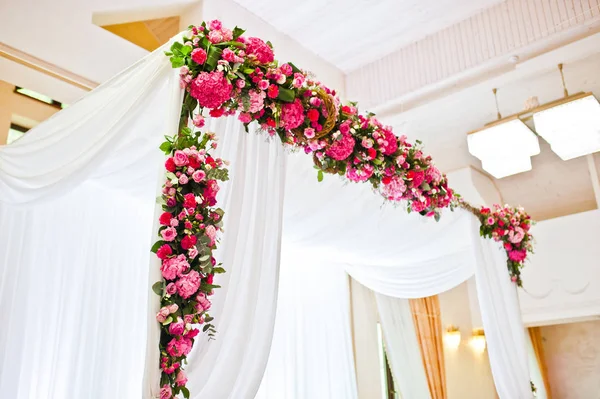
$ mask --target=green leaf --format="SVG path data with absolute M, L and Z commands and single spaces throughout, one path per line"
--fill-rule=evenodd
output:
M 235 47 L 242 48 L 246 46 L 242 43 L 235 41 L 230 41 L 228 42 L 223 42 L 215 44 L 214 44 L 215 46 L 224 47 Z
M 215 69 L 218 62 L 221 57 L 222 51 L 224 51 L 220 48 L 215 46 L 211 46 L 208 51 L 207 58 L 206 62 L 205 60 L 205 65 L 209 71 L 211 71 Z
M 207 256 L 203 256 L 198 259 L 200 260 L 198 261 L 203 262 L 207 261 L 210 257 L 210 255 L 205 255 Z
M 181 57 L 176 56 L 172 56 L 170 59 L 172 66 L 172 68 L 179 68 L 186 64 L 185 63 L 184 59 Z
M 217 274 L 221 274 L 226 272 L 224 268 L 220 267 L 215 267 L 217 268 L 213 268 L 213 273 Z
M 302 71 L 293 64 L 294 63 L 288 62 L 288 64 L 292 67 L 292 71 L 295 73 L 301 73 Z
M 152 288 L 153 292 L 162 297 L 163 293 L 163 281 L 158 281 L 152 285 Z
M 296 97 L 296 94 L 294 90 L 286 88 L 280 86 L 279 88 L 278 99 L 282 100 L 282 101 L 290 103 L 294 101 Z
M 167 141 L 161 144 L 160 149 L 162 151 L 167 155 L 169 155 L 171 152 L 173 148 L 171 143 Z
M 421 186 L 422 191 L 423 190 L 426 191 L 432 190 L 431 189 L 430 185 L 427 182 L 423 182 Z
M 247 68 L 243 70 L 243 73 L 247 75 L 251 74 L 256 70 L 251 68 Z
M 152 246 L 151 251 L 151 252 L 156 253 L 158 250 L 165 242 L 161 240 L 159 240 Z
M 317 177 L 318 182 L 322 182 L 324 177 L 323 171 L 319 169 Z
M 180 390 L 184 397 L 184 398 L 189 399 L 190 395 L 190 393 L 188 389 L 184 386 L 180 387 Z
M 173 53 L 171 52 L 166 51 L 164 52 L 165 56 L 169 57 L 173 55 Z
M 434 216 L 435 221 L 438 222 L 439 222 L 440 218 L 441 220 L 441 216 L 440 214 L 436 212 Z
M 173 323 L 173 318 L 174 317 L 170 316 L 162 323 L 162 325 L 166 325 L 165 326 L 171 323 L 172 321 Z
M 192 52 L 193 48 L 190 46 L 186 46 L 188 45 L 181 47 L 181 52 L 184 56 L 188 55 Z
M 207 315 L 205 318 L 206 323 L 207 322 L 212 322 L 210 321 L 214 320 L 214 318 L 210 316 Z
M 245 33 L 245 30 L 240 28 L 236 26 L 233 30 L 233 38 L 234 40 L 238 38 L 244 33 Z
M 210 328 L 210 324 L 206 324 L 203 328 L 203 332 L 205 332 Z

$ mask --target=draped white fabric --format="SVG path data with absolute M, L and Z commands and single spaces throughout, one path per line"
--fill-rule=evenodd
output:
M 290 255 L 284 248 L 282 258 L 279 295 L 274 337 L 268 364 L 261 386 L 255 399 L 323 399 L 336 398 L 353 399 L 357 398 L 356 382 L 352 352 L 352 340 L 350 324 L 350 311 L 348 277 L 342 268 L 310 262 Z
M 169 131 L 177 121 L 179 91 L 177 77 L 163 57 L 152 54 L 76 104 L 34 129 L 11 146 L 0 147 L 0 306 L 4 310 L 3 326 L 0 330 L 0 393 L 9 398 L 67 398 L 142 397 L 141 384 L 144 367 L 146 327 L 150 321 L 147 317 L 148 265 L 152 235 L 155 190 L 162 157 L 156 149 L 164 133 Z
M 395 383 L 396 390 L 400 392 L 400 398 L 413 398 L 426 399 L 431 398 L 414 325 L 410 305 L 408 299 L 395 298 L 380 294 L 376 294 L 377 307 L 384 337 L 386 352 Z
M 216 398 L 252 398 L 256 394 L 267 362 L 272 339 L 276 308 L 279 271 L 279 261 L 283 206 L 284 181 L 286 166 L 283 150 L 280 144 L 267 142 L 264 136 L 253 133 L 245 133 L 241 124 L 234 117 L 210 122 L 209 128 L 220 136 L 220 156 L 231 161 L 230 179 L 219 194 L 219 203 L 225 211 L 223 239 L 215 256 L 226 266 L 227 273 L 215 277 L 215 283 L 224 287 L 216 290 L 211 311 L 218 332 L 215 341 L 208 341 L 203 337 L 199 338 L 191 354 L 187 372 L 189 380 L 188 385 L 193 398 L 211 399 Z

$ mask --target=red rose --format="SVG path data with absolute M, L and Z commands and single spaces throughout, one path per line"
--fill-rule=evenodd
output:
M 310 109 L 307 114 L 308 119 L 313 122 L 317 122 L 319 118 L 320 114 L 319 113 L 316 109 Z
M 159 222 L 161 225 L 167 226 L 170 224 L 170 220 L 173 218 L 172 214 L 168 212 L 164 212 L 164 213 L 160 215 Z
M 176 166 L 172 157 L 169 157 L 165 163 L 165 168 L 170 172 L 175 172 L 176 170 Z
M 490 213 L 490 209 L 485 207 L 482 207 L 480 212 L 482 215 L 486 215 Z
M 377 153 L 375 149 L 374 148 L 370 148 L 367 150 L 368 152 L 369 159 L 375 159 L 377 155 Z
M 512 247 L 510 243 L 504 243 L 504 246 L 505 250 L 510 251 L 512 250 Z
M 216 166 L 216 164 L 213 158 L 209 156 L 206 159 L 206 164 L 210 165 L 213 168 L 217 167 Z
M 267 126 L 275 128 L 276 127 L 276 123 L 274 119 L 270 118 L 268 118 L 266 122 Z
M 501 228 L 502 227 L 504 226 L 504 222 L 502 220 L 498 220 L 498 224 Z
M 217 109 L 211 109 L 209 113 L 211 117 L 221 117 L 224 113 L 224 109 L 220 108 L 215 108 Z
M 278 86 L 271 84 L 268 89 L 267 94 L 269 98 L 275 98 L 277 97 L 279 93 L 279 89 Z
M 188 158 L 189 164 L 189 166 L 195 169 L 199 168 L 201 164 L 196 156 L 191 156 Z
M 184 207 L 187 208 L 195 208 L 196 204 L 196 200 L 194 195 L 193 193 L 189 193 L 184 196 Z
M 172 248 L 167 244 L 163 244 L 157 251 L 157 253 L 156 253 L 159 259 L 165 259 L 172 254 Z
M 195 236 L 190 236 L 188 235 L 183 238 L 181 242 L 181 245 L 184 250 L 187 250 L 193 247 L 197 242 L 197 237 Z
M 382 178 L 382 182 L 385 186 L 386 185 L 390 184 L 391 180 L 392 180 L 391 177 L 387 176 L 385 176 Z
M 206 278 L 206 283 L 211 285 L 213 284 L 214 274 L 208 274 Z

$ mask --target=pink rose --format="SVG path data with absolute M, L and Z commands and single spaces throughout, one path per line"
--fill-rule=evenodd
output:
M 202 181 L 206 177 L 206 173 L 204 171 L 200 170 L 196 170 L 192 175 L 192 179 L 196 182 L 198 183 Z
M 194 315 L 190 314 L 188 314 L 184 316 L 184 320 L 185 324 L 191 324 L 193 321 Z
M 509 231 L 508 235 L 508 239 L 511 243 L 516 244 L 520 243 L 523 240 L 525 233 L 523 229 L 519 227 L 518 227 L 513 231 L 514 230 Z
M 291 76 L 292 72 L 293 72 L 292 67 L 287 63 L 285 63 L 280 66 L 280 68 L 281 72 L 286 76 Z
M 171 314 L 177 312 L 177 311 L 179 308 L 177 304 L 171 304 L 167 306 L 167 308 L 170 313 Z
M 202 115 L 198 114 L 194 116 L 193 121 L 194 126 L 201 128 L 205 125 L 205 119 Z
M 199 312 L 208 311 L 211 307 L 211 302 L 209 301 L 204 293 L 200 293 L 200 294 L 196 296 L 197 305 L 195 309 Z
M 188 164 L 188 157 L 183 151 L 177 150 L 174 155 L 174 162 L 176 166 L 184 166 Z
M 184 185 L 188 183 L 189 179 L 187 175 L 183 174 L 179 177 L 179 184 Z
M 181 247 L 185 250 L 187 250 L 195 246 L 197 242 L 197 237 L 194 235 L 185 235 L 181 241 Z M 186 221 L 186 223 L 190 223 L 188 222 Z
M 166 384 L 162 386 L 160 392 L 160 399 L 172 399 L 172 392 L 171 387 L 167 384 Z
M 179 295 L 183 298 L 186 299 L 190 297 L 197 292 L 200 286 L 201 278 L 198 272 L 193 270 L 186 274 L 182 275 L 176 283 Z
M 190 259 L 194 259 L 197 255 L 198 257 L 198 251 L 196 247 L 194 246 L 188 250 L 188 256 Z
M 493 217 L 489 217 L 487 220 L 487 224 L 489 225 L 493 225 L 495 222 L 495 221 Z
M 177 234 L 176 230 L 172 227 L 167 227 L 161 231 L 161 235 L 164 240 L 168 242 L 173 241 L 175 238 Z
M 304 134 L 306 138 L 311 139 L 315 137 L 315 130 L 312 128 L 308 128 L 304 129 Z
M 183 206 L 186 208 L 195 208 L 196 204 L 196 200 L 194 195 L 193 193 L 189 193 L 184 195 L 184 202 Z
M 264 90 L 266 90 L 269 86 L 269 81 L 267 80 L 260 80 L 258 84 L 259 89 Z
M 246 84 L 245 80 L 241 79 L 237 79 L 235 83 L 236 83 L 236 87 L 238 87 L 240 89 L 244 88 Z
M 191 53 L 191 57 L 194 62 L 200 65 L 204 64 L 207 58 L 207 54 L 205 50 L 201 48 L 195 48 Z
M 166 287 L 166 292 L 170 295 L 172 295 L 176 293 L 177 291 L 176 285 L 173 283 L 169 283 Z
M 170 324 L 169 327 L 169 333 L 172 335 L 181 335 L 183 334 L 185 330 L 185 326 L 184 322 L 182 318 L 178 317 L 176 322 Z
M 167 353 L 171 356 L 175 357 L 186 356 L 190 352 L 192 347 L 192 343 L 191 339 L 186 338 L 182 337 L 178 337 L 172 339 L 167 345 Z
M 303 84 L 305 80 L 305 76 L 303 74 L 299 73 L 295 73 L 293 79 L 292 83 L 295 88 L 300 88 Z
M 158 312 L 156 316 L 156 320 L 160 323 L 161 323 L 165 322 L 166 318 L 166 316 L 165 316 L 160 312 Z
M 176 378 L 175 382 L 177 386 L 185 386 L 188 380 L 187 377 L 183 371 L 184 370 L 180 370 Z

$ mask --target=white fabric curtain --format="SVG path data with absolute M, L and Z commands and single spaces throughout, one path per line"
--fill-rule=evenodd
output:
M 279 295 L 274 337 L 268 364 L 261 386 L 256 399 L 327 399 L 334 398 L 357 399 L 356 381 L 352 351 L 352 338 L 350 324 L 350 306 L 348 276 L 342 268 L 303 260 L 290 254 L 284 247 L 282 254 Z
M 176 73 L 158 52 L 147 57 L 80 101 L 34 129 L 12 145 L 0 148 L 0 306 L 3 310 L 3 326 L 0 330 L 0 395 L 16 399 L 141 397 L 147 323 L 147 302 L 149 249 L 151 245 L 155 190 L 162 157 L 157 149 L 163 133 L 171 131 L 177 120 L 177 97 L 179 93 Z
M 190 356 L 187 371 L 189 380 L 188 385 L 193 398 L 211 399 L 218 398 L 252 398 L 258 390 L 267 362 L 272 339 L 276 311 L 283 205 L 284 181 L 286 165 L 283 149 L 279 143 L 266 141 L 264 134 L 246 133 L 240 122 L 232 117 L 210 121 L 209 129 L 218 133 L 221 158 L 231 161 L 230 179 L 223 187 L 218 199 L 225 212 L 224 223 L 224 234 L 215 258 L 224 263 L 227 273 L 215 277 L 215 283 L 223 286 L 216 290 L 211 311 L 217 330 L 216 340 L 210 341 L 200 336 Z
M 376 294 L 377 307 L 384 338 L 386 352 L 395 383 L 396 390 L 400 392 L 400 398 L 413 398 L 426 399 L 431 398 L 428 386 L 427 379 L 415 330 L 411 309 L 408 299 L 393 298 L 382 294 Z

